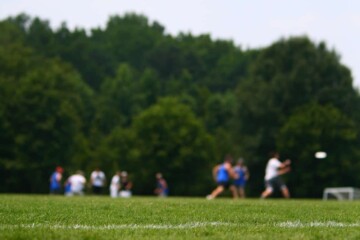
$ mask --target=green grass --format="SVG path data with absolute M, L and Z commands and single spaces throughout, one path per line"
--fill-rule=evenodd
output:
M 244 200 L 218 199 L 210 201 L 197 198 L 171 198 L 165 199 L 136 197 L 129 199 L 112 199 L 108 197 L 78 197 L 68 198 L 60 196 L 0 195 L 0 239 L 164 239 L 360 239 L 360 201 L 346 202 L 311 200 L 263 200 L 254 199 Z

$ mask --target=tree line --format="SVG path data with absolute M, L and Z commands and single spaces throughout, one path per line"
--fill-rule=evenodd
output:
M 280 39 L 267 47 L 256 49 L 243 49 L 230 40 L 214 40 L 207 34 L 195 36 L 190 33 L 179 33 L 176 37 L 166 33 L 165 29 L 159 22 L 151 22 L 143 15 L 131 13 L 121 16 L 111 16 L 105 27 L 87 30 L 79 28 L 70 30 L 65 23 L 53 30 L 48 21 L 22 14 L 2 20 L 0 26 L 0 150 L 1 192 L 20 192 L 43 193 L 48 191 L 49 177 L 56 165 L 64 166 L 67 175 L 80 168 L 89 173 L 96 167 L 102 168 L 109 177 L 118 169 L 127 170 L 133 179 L 135 194 L 152 194 L 154 174 L 161 171 L 167 179 L 173 195 L 206 195 L 214 185 L 210 171 L 228 152 L 236 158 L 243 157 L 252 174 L 247 189 L 250 196 L 258 196 L 263 188 L 263 175 L 269 152 L 276 150 L 284 157 L 292 159 L 293 170 L 286 179 L 294 197 L 320 197 L 325 186 L 356 186 L 360 181 L 359 147 L 360 113 L 359 92 L 353 86 L 351 71 L 341 63 L 339 54 L 323 42 L 315 43 L 305 36 Z M 314 153 L 321 150 L 329 153 L 326 159 L 315 159 Z

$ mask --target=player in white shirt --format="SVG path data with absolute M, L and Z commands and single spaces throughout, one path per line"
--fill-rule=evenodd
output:
M 66 194 L 68 195 L 66 196 L 80 195 L 84 195 L 84 189 L 86 181 L 86 180 L 82 171 L 77 171 L 76 174 L 73 175 L 68 178 L 67 183 L 68 184 L 70 185 L 70 192 Z
M 97 168 L 91 173 L 90 180 L 92 187 L 93 194 L 97 194 L 97 195 L 102 193 L 106 183 L 106 178 L 104 172 L 101 171 L 100 168 Z
M 261 197 L 262 198 L 266 198 L 270 196 L 273 192 L 275 188 L 279 188 L 281 190 L 282 194 L 285 198 L 289 198 L 290 196 L 289 190 L 281 178 L 281 174 L 282 175 L 290 171 L 290 166 L 291 162 L 288 158 L 286 161 L 282 162 L 279 161 L 279 154 L 276 152 L 271 154 L 271 158 L 268 162 L 266 167 L 265 176 L 265 183 L 266 189 L 262 192 Z
M 110 188 L 110 196 L 113 198 L 115 198 L 119 196 L 120 186 L 120 177 L 121 173 L 122 172 L 118 171 L 117 172 L 113 177 L 111 181 Z

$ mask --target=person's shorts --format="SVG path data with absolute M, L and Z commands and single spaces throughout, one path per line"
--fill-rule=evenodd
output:
M 230 182 L 228 181 L 219 181 L 221 182 L 217 182 L 218 187 L 219 186 L 223 186 L 225 188 L 229 188 L 230 186 Z
M 271 188 L 272 190 L 277 189 L 282 189 L 287 187 L 281 178 L 282 177 L 276 176 L 278 177 L 275 177 L 265 181 L 265 187 L 267 188 Z
M 234 181 L 234 183 L 233 183 L 235 187 L 240 188 L 241 187 L 245 187 L 246 183 L 246 181 Z
M 97 186 L 92 186 L 93 195 L 94 194 L 101 194 L 102 192 L 103 187 Z

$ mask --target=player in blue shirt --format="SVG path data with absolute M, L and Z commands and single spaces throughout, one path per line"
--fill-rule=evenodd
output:
M 245 198 L 245 190 L 244 190 L 246 183 L 249 178 L 250 175 L 248 169 L 244 164 L 244 162 L 242 158 L 240 158 L 237 162 L 236 166 L 233 168 L 234 172 L 238 175 L 238 178 L 234 180 L 234 184 L 240 198 Z
M 56 168 L 55 172 L 51 175 L 50 180 L 50 194 L 60 194 L 61 192 L 61 184 L 63 169 L 62 167 L 56 167 Z
M 218 165 L 214 167 L 213 172 L 213 177 L 217 184 L 217 187 L 213 190 L 211 194 L 206 197 L 210 200 L 215 198 L 220 194 L 226 189 L 229 188 L 232 193 L 234 198 L 238 198 L 237 193 L 235 186 L 231 185 L 231 179 L 235 179 L 239 177 L 238 176 L 233 170 L 232 165 L 233 158 L 229 155 L 228 154 L 225 158 L 223 163 Z
M 169 189 L 166 181 L 163 177 L 161 173 L 157 173 L 156 175 L 157 185 L 155 191 L 154 191 L 156 195 L 158 195 L 160 197 L 167 197 L 169 193 Z

